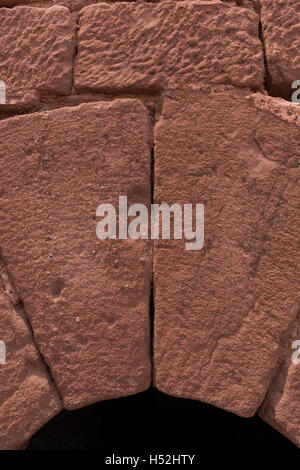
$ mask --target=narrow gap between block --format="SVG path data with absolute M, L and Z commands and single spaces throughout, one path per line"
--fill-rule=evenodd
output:
M 152 383 L 153 381 L 154 356 L 154 331 L 155 311 L 154 288 L 154 247 L 152 247 L 152 275 L 150 287 L 149 308 L 150 333 L 150 355 L 151 365 Z M 151 206 L 154 202 L 154 186 L 155 172 L 154 149 L 154 142 L 151 151 L 151 171 L 150 175 L 151 181 Z

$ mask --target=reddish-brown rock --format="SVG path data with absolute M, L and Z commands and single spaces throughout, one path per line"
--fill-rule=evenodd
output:
M 30 442 L 30 440 L 28 440 L 24 442 L 17 450 L 26 450 Z
M 300 345 L 300 322 L 298 318 L 286 345 L 280 366 L 271 383 L 266 397 L 262 405 L 259 410 L 259 415 L 267 422 L 283 434 L 300 447 L 300 363 L 299 365 L 300 355 L 299 351 Z M 296 348 L 293 343 L 298 341 Z
M 56 5 L 67 7 L 68 7 L 69 1 L 70 0 L 0 0 L 0 7 L 8 7 L 10 8 L 18 6 L 27 6 L 41 8 L 47 8 Z
M 80 16 L 80 27 L 78 35 L 78 53 L 75 69 L 75 85 L 78 90 L 162 89 L 168 86 L 180 87 L 198 85 L 202 82 L 232 84 L 241 87 L 261 88 L 264 74 L 262 47 L 258 33 L 258 15 L 251 10 L 228 6 L 222 2 L 164 2 L 157 5 L 153 4 L 122 3 L 94 5 L 84 8 Z
M 253 9 L 258 12 L 259 10 L 259 1 L 261 0 L 220 0 L 222 1 L 229 4 Z
M 295 0 L 229 0 L 102 3 L 81 9 L 97 0 L 0 0 L 0 6 L 29 5 L 12 9 L 0 8 L 0 80 L 6 83 L 7 99 L 4 105 L 0 87 L 0 117 L 62 107 L 58 110 L 11 119 L 0 123 L 0 247 L 6 263 L 0 263 L 0 337 L 8 346 L 8 364 L 0 364 L 0 448 L 22 448 L 33 433 L 63 407 L 36 344 L 50 368 L 66 408 L 72 409 L 101 400 L 135 393 L 148 387 L 150 380 L 149 296 L 151 273 L 151 241 L 99 241 L 96 237 L 96 208 L 102 201 L 116 204 L 120 195 L 128 194 L 129 202 L 150 203 L 150 126 L 146 110 L 138 100 L 126 100 L 78 106 L 82 101 L 113 100 L 115 92 L 124 97 L 136 94 L 157 114 L 154 185 L 156 202 L 205 203 L 205 244 L 201 251 L 185 251 L 184 241 L 157 241 L 155 249 L 155 318 L 154 371 L 156 387 L 169 394 L 202 400 L 244 416 L 252 416 L 260 405 L 259 415 L 299 446 L 300 438 L 299 366 L 291 362 L 291 342 L 300 338 L 297 289 L 299 282 L 297 239 L 299 228 L 298 196 L 300 108 L 262 95 L 248 95 L 266 85 L 270 93 L 291 99 L 293 81 L 300 80 L 300 3 Z M 80 29 L 75 43 L 76 19 L 80 17 Z M 72 92 L 75 45 L 78 49 Z M 262 33 L 259 38 L 259 13 L 261 17 Z M 18 303 L 23 299 L 27 314 Z
M 11 9 L 0 8 L 0 79 L 6 83 L 7 103 L 11 100 L 22 99 L 24 95 L 31 90 L 36 90 L 43 94 L 66 94 L 71 91 L 73 58 L 75 49 L 74 38 L 76 25 L 68 9 L 59 6 L 55 6 L 48 9 L 33 8 L 24 6 Z
M 14 7 L 20 5 L 25 5 L 33 7 L 44 8 L 48 8 L 54 5 L 58 5 L 63 6 L 67 8 L 71 11 L 78 11 L 85 7 L 89 5 L 98 3 L 98 0 L 0 0 L 0 6 L 7 7 Z
M 160 203 L 203 203 L 205 207 L 205 247 L 199 251 L 186 251 L 183 240 L 155 241 L 154 260 L 155 300 L 154 374 L 156 388 L 173 395 L 201 400 L 246 417 L 253 415 L 263 400 L 282 351 L 282 342 L 296 316 L 298 308 L 297 284 L 299 280 L 297 242 L 300 224 L 296 208 L 296 195 L 300 193 L 297 184 L 300 136 L 300 110 L 297 106 L 259 94 L 247 96 L 247 92 L 225 87 L 211 90 L 205 89 L 195 92 L 168 92 L 165 98 L 162 115 L 155 129 L 155 202 Z
M 290 99 L 293 92 L 292 83 L 297 80 L 300 80 L 300 2 L 296 0 L 260 0 L 261 8 L 261 17 L 268 69 L 270 75 L 269 79 L 270 81 L 269 85 L 271 93 Z
M 129 205 L 133 202 L 148 204 L 150 200 L 150 161 L 151 139 L 148 113 L 140 101 L 123 99 L 107 103 L 94 103 L 9 119 L 0 123 L 0 163 L 1 183 L 0 246 L 14 285 L 23 301 L 38 344 L 61 394 L 65 408 L 72 409 L 102 400 L 132 394 L 146 389 L 150 382 L 149 304 L 151 273 L 150 240 L 99 240 L 96 235 L 96 209 L 100 203 L 113 203 L 117 208 L 119 196 L 127 195 Z
M 18 304 L 14 309 L 0 286 L 0 341 L 4 341 L 6 348 L 6 364 L 0 362 L 0 450 L 18 449 L 24 446 L 24 441 L 28 440 L 37 430 L 62 409 L 60 398 L 36 347 L 23 310 Z

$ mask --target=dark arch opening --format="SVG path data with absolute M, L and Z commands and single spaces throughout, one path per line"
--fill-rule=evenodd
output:
M 64 411 L 54 418 L 33 436 L 27 450 L 96 450 L 99 456 L 107 457 L 114 453 L 122 456 L 139 455 L 147 455 L 151 453 L 194 453 L 199 456 L 209 452 L 223 452 L 236 453 L 237 449 L 256 451 L 272 451 L 273 455 L 278 452 L 299 455 L 297 447 L 282 435 L 257 416 L 248 419 L 242 418 L 212 406 L 196 401 L 171 397 L 152 388 L 144 392 L 130 397 L 101 402 L 75 411 Z

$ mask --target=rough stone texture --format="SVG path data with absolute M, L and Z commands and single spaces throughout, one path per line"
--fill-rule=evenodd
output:
M 203 203 L 205 207 L 205 238 L 204 249 L 197 251 L 185 251 L 183 240 L 155 241 L 154 260 L 155 304 L 154 372 L 156 387 L 162 391 L 176 396 L 198 399 L 247 417 L 252 416 L 262 402 L 281 354 L 284 339 L 288 336 L 298 310 L 299 256 L 297 241 L 300 226 L 296 203 L 299 188 L 297 180 L 299 176 L 300 110 L 297 106 L 259 94 L 249 97 L 242 91 L 224 88 L 197 92 L 169 92 L 165 98 L 162 115 L 155 129 L 155 203 Z
M 96 210 L 99 204 L 112 202 L 117 207 L 119 195 L 127 195 L 129 204 L 140 202 L 146 204 L 150 203 L 150 154 L 151 144 L 148 112 L 138 100 L 117 100 L 110 103 L 94 103 L 9 119 L 0 123 L 0 164 L 1 182 L 0 247 L 14 284 L 24 304 L 38 344 L 61 394 L 65 408 L 72 409 L 105 399 L 133 394 L 148 388 L 150 381 L 149 302 L 151 275 L 151 243 L 147 240 L 99 240 L 96 235 Z
M 98 3 L 98 0 L 0 0 L 0 6 L 7 7 L 13 7 L 21 5 L 25 5 L 33 7 L 44 8 L 48 8 L 54 5 L 58 5 L 63 6 L 67 8 L 71 11 L 78 11 L 85 7 L 89 5 Z
M 0 6 L 29 5 L 12 9 L 0 8 L 0 79 L 7 83 L 7 104 L 0 104 L 0 120 L 6 120 L 10 115 L 62 108 L 58 110 L 9 120 L 0 124 L 0 244 L 6 263 L 0 259 L 0 331 L 9 343 L 9 364 L 0 368 L 0 444 L 8 448 L 24 448 L 28 438 L 62 406 L 33 340 L 19 300 L 23 299 L 38 345 L 50 367 L 67 408 L 76 408 L 99 400 L 130 394 L 146 389 L 150 380 L 148 303 L 151 274 L 151 243 L 127 241 L 101 242 L 95 237 L 95 209 L 100 202 L 116 202 L 122 192 L 133 202 L 150 203 L 150 128 L 146 111 L 139 102 L 125 100 L 102 104 L 99 100 L 113 100 L 116 92 L 124 98 L 138 96 L 158 119 L 163 102 L 163 115 L 156 128 L 155 169 L 155 197 L 157 202 L 205 202 L 205 248 L 199 252 L 185 252 L 183 242 L 155 242 L 155 381 L 158 388 L 173 395 L 200 399 L 247 417 L 252 415 L 261 403 L 260 416 L 300 446 L 299 366 L 291 364 L 291 342 L 300 335 L 295 318 L 298 306 L 296 296 L 299 272 L 296 268 L 296 236 L 299 231 L 296 178 L 299 158 L 299 107 L 257 94 L 250 98 L 244 88 L 262 90 L 264 82 L 269 92 L 290 99 L 293 80 L 300 80 L 300 7 L 299 0 L 210 0 L 203 2 L 178 1 L 105 3 L 84 8 L 97 0 L 0 0 Z M 80 18 L 74 88 L 72 93 L 76 19 Z M 259 38 L 258 13 L 261 18 L 262 30 Z M 79 103 L 95 102 L 75 108 Z M 266 53 L 264 70 L 263 43 Z
M 12 9 L 0 8 L 0 79 L 6 83 L 7 103 L 11 100 L 22 99 L 25 94 L 32 90 L 36 90 L 43 94 L 66 94 L 71 91 L 72 81 L 72 70 L 74 51 L 74 45 L 75 23 L 67 8 L 56 6 L 47 9 L 33 8 L 24 6 Z
M 0 340 L 6 343 L 6 364 L 0 364 L 0 450 L 8 450 L 21 448 L 25 445 L 24 441 L 29 439 L 35 432 L 63 408 L 58 394 L 38 351 L 35 346 L 31 332 L 22 309 L 19 305 L 14 309 L 0 286 Z
M 259 1 L 261 0 L 221 0 L 227 3 L 232 5 L 233 4 L 246 8 L 251 8 L 258 12 L 259 10 Z
M 0 103 L 0 120 L 4 119 L 20 113 L 25 113 L 37 111 L 41 108 L 41 102 L 39 94 L 36 90 L 34 90 L 27 92 L 25 91 L 23 96 L 17 95 L 12 96 L 11 91 L 8 91 L 8 95 L 6 98 L 6 103 Z
M 288 342 L 285 351 L 285 355 L 278 371 L 270 385 L 267 395 L 259 411 L 260 416 L 271 425 L 277 429 L 292 441 L 300 448 L 300 383 L 299 364 L 294 364 L 291 360 L 292 355 L 295 351 L 291 346 L 295 340 L 300 340 L 300 321 L 298 316 L 297 322 L 293 330 L 293 334 Z
M 0 283 L 2 286 L 4 292 L 9 299 L 11 303 L 15 306 L 20 303 L 20 299 L 16 291 L 16 290 L 12 284 L 7 268 L 0 256 Z
M 202 82 L 208 82 L 216 84 L 231 84 L 241 87 L 251 87 L 258 90 L 262 85 L 264 72 L 262 47 L 258 34 L 258 15 L 251 10 L 231 6 L 218 2 L 201 2 L 197 3 L 183 2 L 167 2 L 160 4 L 142 4 L 124 3 L 93 5 L 83 9 L 80 18 L 80 27 L 78 35 L 78 53 L 75 69 L 75 85 L 78 90 L 162 89 L 168 86 L 180 87 L 198 85 Z
M 272 94 L 282 96 L 290 100 L 291 95 L 294 90 L 291 87 L 292 82 L 296 80 L 300 80 L 300 2 L 297 0 L 260 0 L 261 8 L 261 16 L 268 68 L 270 76 L 270 80 L 269 87 Z

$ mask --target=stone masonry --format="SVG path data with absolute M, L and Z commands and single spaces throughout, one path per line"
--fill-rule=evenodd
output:
M 300 356 L 293 345 L 300 340 L 299 273 L 300 45 L 300 2 L 295 0 L 178 1 L 98 2 L 91 0 L 0 0 L 0 348 L 0 449 L 21 449 L 36 431 L 63 409 L 76 409 L 103 400 L 131 395 L 147 389 L 151 385 L 172 396 L 200 400 L 244 417 L 259 416 L 300 447 Z M 96 208 L 101 203 L 116 205 L 123 194 L 133 204 L 204 204 L 205 213 L 204 247 L 198 251 L 185 251 L 183 239 L 98 239 Z M 155 315 L 149 310 L 152 295 Z

